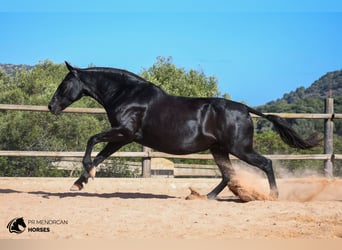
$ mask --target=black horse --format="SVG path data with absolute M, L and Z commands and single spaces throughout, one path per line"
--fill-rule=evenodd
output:
M 284 119 L 274 115 L 265 115 L 243 104 L 220 98 L 191 98 L 169 95 L 160 88 L 137 75 L 127 71 L 118 69 L 96 67 L 84 69 L 75 68 L 65 62 L 69 72 L 57 89 L 48 106 L 49 110 L 56 115 L 83 96 L 89 96 L 95 99 L 105 108 L 111 125 L 110 129 L 91 137 L 88 141 L 83 160 L 84 172 L 74 184 L 71 190 L 81 190 L 90 177 L 94 177 L 96 166 L 123 146 L 132 142 L 136 142 L 163 152 L 174 154 L 189 154 L 209 149 L 222 174 L 222 181 L 206 196 L 210 199 L 214 199 L 225 187 L 234 173 L 229 157 L 230 154 L 264 171 L 268 178 L 272 197 L 278 197 L 278 191 L 271 161 L 253 150 L 253 123 L 249 112 L 267 119 L 272 122 L 283 141 L 295 148 L 304 149 L 316 146 L 319 142 L 314 135 L 304 141 L 288 124 Z M 92 160 L 91 153 L 94 145 L 101 142 L 108 142 L 103 150 Z

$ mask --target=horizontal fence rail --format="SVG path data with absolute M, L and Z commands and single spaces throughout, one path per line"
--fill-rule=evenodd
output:
M 212 160 L 213 160 L 212 154 L 199 154 L 177 155 L 169 154 L 161 152 L 116 152 L 109 157 L 113 157 L 142 158 L 162 158 L 185 159 Z M 80 158 L 84 156 L 84 152 L 77 152 L 63 151 L 59 152 L 47 151 L 20 151 L 0 150 L 0 156 L 15 157 L 52 157 L 56 158 L 67 157 Z M 325 160 L 330 159 L 334 156 L 334 159 L 342 159 L 342 154 L 334 154 L 333 156 L 330 154 L 295 154 L 291 155 L 283 154 L 274 154 L 270 155 L 264 155 L 264 156 L 273 160 Z M 92 152 L 92 157 L 96 156 L 99 152 Z M 235 160 L 239 159 L 233 156 L 230 156 L 231 159 Z
M 277 115 L 284 118 L 303 119 L 331 119 L 335 118 L 340 119 L 342 118 L 342 114 L 336 114 L 314 113 L 310 114 L 304 113 L 265 113 L 263 114 L 270 115 Z M 25 105 L 2 104 L 0 104 L 0 110 L 4 110 L 25 111 L 46 112 L 50 112 L 49 111 L 47 106 Z M 69 107 L 62 111 L 68 113 L 74 113 L 95 114 L 106 114 L 106 111 L 102 108 L 79 108 Z M 253 114 L 252 115 L 251 113 L 251 117 L 256 118 L 260 116 Z
M 142 175 L 145 177 L 151 177 L 151 158 L 162 158 L 185 159 L 212 160 L 213 158 L 211 154 L 198 154 L 178 155 L 174 155 L 161 152 L 155 152 L 145 146 L 143 152 L 117 152 L 110 156 L 113 157 L 136 158 L 142 158 Z M 332 147 L 332 130 L 328 133 L 324 132 L 324 154 L 291 154 L 293 155 L 280 154 L 264 155 L 273 160 L 324 160 L 326 165 L 328 163 L 332 164 L 333 160 L 342 160 L 342 154 L 334 154 Z M 0 156 L 7 157 L 40 157 L 71 158 L 82 158 L 85 152 L 64 152 L 42 151 L 22 151 L 0 150 Z M 326 104 L 332 105 L 328 108 L 326 113 L 314 113 L 310 114 L 298 113 L 264 113 L 267 114 L 277 115 L 284 118 L 293 119 L 323 119 L 331 125 L 334 119 L 342 119 L 342 114 L 336 114 L 333 112 L 333 102 L 331 98 L 327 98 Z M 49 112 L 47 106 L 25 105 L 0 104 L 0 110 L 40 112 Z M 78 108 L 68 107 L 63 112 L 68 113 L 91 114 L 106 114 L 106 111 L 102 108 Z M 250 115 L 254 118 L 258 118 L 259 116 L 252 114 Z M 96 156 L 98 152 L 93 152 L 91 156 Z M 327 145 L 331 145 L 329 150 L 326 150 Z M 331 172 L 325 175 L 331 177 Z M 231 159 L 238 159 L 235 157 L 231 156 Z
M 45 112 L 50 112 L 47 106 L 24 105 L 0 104 L 0 110 L 7 110 L 22 111 L 26 111 Z M 78 113 L 97 114 L 104 114 L 106 113 L 104 109 L 102 108 L 78 108 L 68 107 L 70 108 L 66 108 L 63 112 L 70 113 Z

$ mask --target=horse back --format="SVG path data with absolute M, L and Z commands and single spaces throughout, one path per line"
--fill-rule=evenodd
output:
M 141 128 L 141 137 L 137 141 L 143 144 L 164 152 L 179 154 L 184 154 L 201 151 L 208 149 L 215 144 L 220 144 L 236 132 L 236 122 L 243 120 L 250 124 L 248 111 L 245 105 L 220 98 L 189 98 L 165 95 L 152 102 L 146 111 Z

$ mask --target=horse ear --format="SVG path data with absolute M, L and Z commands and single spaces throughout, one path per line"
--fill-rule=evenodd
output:
M 65 62 L 66 66 L 70 72 L 72 72 L 74 68 L 66 61 Z
M 77 72 L 76 68 L 75 68 L 72 66 L 66 61 L 65 62 L 66 66 L 70 73 L 71 73 L 75 76 L 77 76 Z

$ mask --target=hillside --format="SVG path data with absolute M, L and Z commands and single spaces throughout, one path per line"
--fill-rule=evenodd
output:
M 324 100 L 328 97 L 334 98 L 334 109 L 335 113 L 342 113 L 342 70 L 337 70 L 326 74 L 317 80 L 310 86 L 308 88 L 300 87 L 289 93 L 284 94 L 282 98 L 275 101 L 272 101 L 256 108 L 263 112 L 273 112 L 280 113 L 284 112 L 291 113 L 324 113 Z M 290 120 L 291 123 L 296 126 L 301 133 L 305 133 L 309 130 L 314 130 L 319 132 L 323 132 L 323 120 Z M 335 125 L 335 133 L 342 136 L 342 124 L 340 120 L 336 120 Z M 264 131 L 269 128 L 268 124 L 262 121 L 259 121 L 257 127 L 258 132 Z
M 298 105 L 303 106 L 303 102 L 309 102 L 310 99 L 312 105 L 312 100 L 319 100 L 321 101 L 328 97 L 333 97 L 335 100 L 335 106 L 338 106 L 336 102 L 337 101 L 342 98 L 342 70 L 337 70 L 326 74 L 319 79 L 315 81 L 312 85 L 307 88 L 301 87 L 297 88 L 296 90 L 289 93 L 284 94 L 282 98 L 270 102 L 264 105 L 257 107 L 265 112 L 288 112 L 291 108 L 295 110 L 294 106 Z M 309 104 L 311 113 L 323 112 L 321 105 L 314 107 Z
M 32 66 L 24 64 L 14 65 L 16 64 L 0 64 L 0 70 L 4 70 L 9 76 L 14 76 L 16 71 L 23 70 L 21 69 L 30 70 L 35 66 Z

